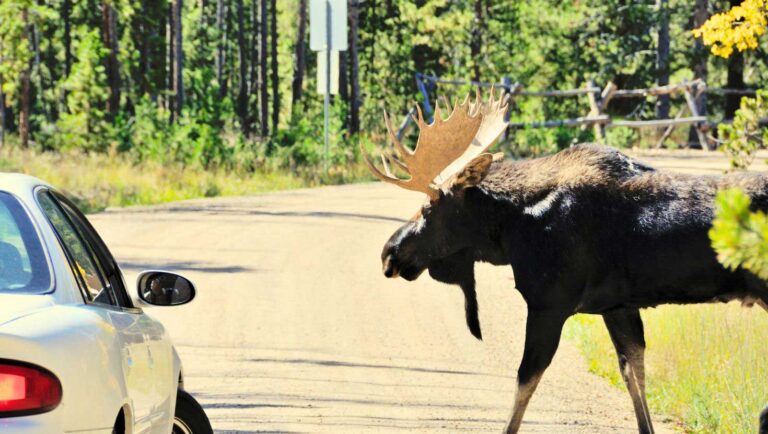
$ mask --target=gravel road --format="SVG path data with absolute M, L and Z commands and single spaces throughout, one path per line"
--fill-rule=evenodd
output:
M 163 321 L 175 341 L 185 365 L 185 383 L 205 407 L 217 432 L 261 433 L 326 432 L 500 432 L 511 408 L 517 367 L 522 352 L 526 311 L 509 268 L 477 265 L 478 294 L 484 342 L 475 340 L 465 327 L 461 290 L 432 281 L 426 274 L 415 282 L 385 279 L 381 273 L 379 251 L 390 234 L 421 205 L 422 196 L 378 183 L 291 191 L 259 196 L 188 201 L 153 207 L 110 210 L 90 217 L 123 267 L 130 282 L 141 269 L 160 268 L 181 272 L 196 282 L 200 295 L 191 305 L 175 308 L 151 308 L 150 313 Z M 522 427 L 522 432 L 559 433 L 637 432 L 628 394 L 588 372 L 586 364 L 574 345 L 565 339 L 532 401 Z M 727 164 L 718 154 L 656 154 L 641 157 L 652 164 L 687 171 L 720 172 Z M 670 431 L 662 416 L 655 415 L 657 432 Z

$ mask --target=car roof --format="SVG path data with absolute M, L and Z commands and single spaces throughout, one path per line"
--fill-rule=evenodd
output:
M 35 177 L 19 173 L 14 173 L 0 172 L 0 190 L 6 191 L 21 196 L 25 196 L 31 192 L 35 187 L 43 185 L 49 186 L 47 183 Z

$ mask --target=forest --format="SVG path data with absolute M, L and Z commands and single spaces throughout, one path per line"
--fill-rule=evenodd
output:
M 249 172 L 270 165 L 297 173 L 317 167 L 322 157 L 322 96 L 316 93 L 316 53 L 308 50 L 308 0 L 3 0 L 0 13 L 0 140 L 43 151 L 82 151 L 88 153 L 121 154 L 134 162 L 151 161 Z M 423 97 L 414 81 L 417 73 L 448 79 L 520 83 L 527 89 L 568 89 L 584 87 L 589 79 L 601 87 L 612 81 L 621 89 L 642 88 L 702 78 L 709 88 L 754 89 L 766 80 L 768 55 L 762 47 L 722 58 L 690 33 L 714 13 L 740 3 L 704 0 L 608 1 L 394 0 L 348 0 L 348 50 L 341 53 L 339 72 L 340 91 L 332 100 L 331 172 L 341 173 L 359 158 L 358 143 L 372 147 L 383 143 L 382 109 L 401 119 Z M 551 152 L 576 142 L 593 139 L 591 129 L 561 128 L 544 129 L 520 128 L 508 135 L 503 149 L 519 155 Z M 580 116 L 587 110 L 586 98 L 516 98 L 511 118 L 522 123 Z M 660 119 L 671 117 L 680 96 L 614 101 L 607 114 L 632 119 Z M 698 99 L 699 111 L 714 121 L 733 118 L 742 95 L 710 92 Z M 618 147 L 642 144 L 644 137 L 632 129 L 611 129 L 607 140 Z M 463 95 L 471 87 L 439 84 L 430 88 L 430 97 Z M 681 133 L 672 141 L 685 147 L 689 139 Z

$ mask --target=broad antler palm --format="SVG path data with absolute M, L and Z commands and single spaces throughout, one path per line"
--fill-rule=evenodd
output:
M 385 182 L 394 184 L 403 188 L 426 193 L 433 199 L 437 198 L 440 184 L 459 171 L 471 160 L 488 149 L 508 126 L 503 116 L 508 108 L 508 99 L 502 93 L 497 100 L 492 87 L 488 101 L 481 101 L 479 89 L 473 102 L 468 95 L 461 104 L 457 100 L 448 118 L 443 121 L 439 101 L 435 105 L 434 121 L 429 125 L 425 122 L 421 108 L 417 105 L 418 118 L 414 117 L 419 129 L 419 134 L 416 146 L 412 151 L 402 144 L 397 138 L 389 118 L 385 111 L 384 116 L 389 138 L 400 157 L 382 154 L 381 158 L 384 174 L 376 167 L 363 150 L 365 160 L 371 172 L 378 178 Z M 392 174 L 390 167 L 390 161 L 409 175 L 410 179 L 401 179 Z

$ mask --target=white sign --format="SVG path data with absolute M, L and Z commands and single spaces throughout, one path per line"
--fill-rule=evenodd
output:
M 344 51 L 348 49 L 347 30 L 347 0 L 310 0 L 309 4 L 310 10 L 309 20 L 310 28 L 310 48 L 314 51 L 319 51 L 327 49 L 340 51 Z M 327 31 L 330 27 L 330 42 Z
M 318 94 L 323 95 L 326 93 L 327 68 L 326 63 L 327 56 L 325 51 L 318 52 L 317 83 L 317 90 Z M 330 94 L 334 95 L 338 94 L 339 86 L 339 51 L 333 50 L 330 54 L 331 63 L 330 72 L 331 79 L 330 88 Z

